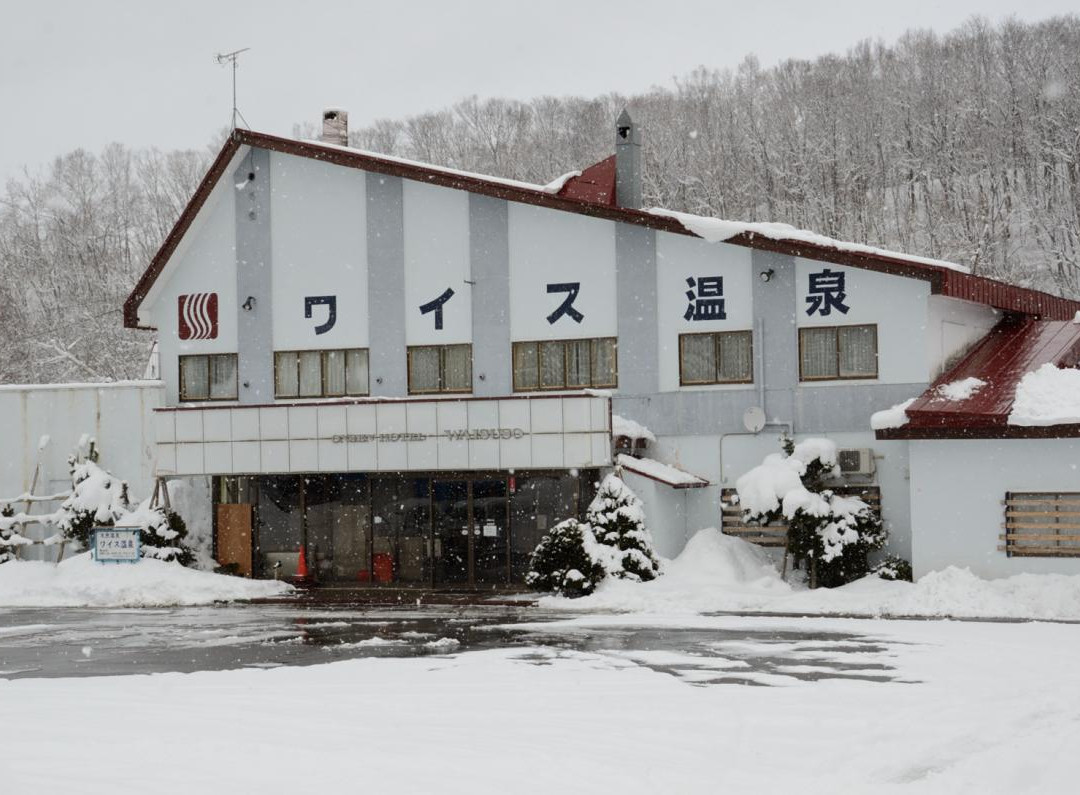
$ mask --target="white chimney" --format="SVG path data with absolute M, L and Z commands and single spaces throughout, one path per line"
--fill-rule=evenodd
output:
M 333 108 L 323 110 L 322 133 L 320 137 L 320 142 L 342 146 L 348 146 L 348 113 L 344 110 Z

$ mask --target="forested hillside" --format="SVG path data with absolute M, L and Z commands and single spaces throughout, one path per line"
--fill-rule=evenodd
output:
M 781 221 L 840 238 L 959 262 L 984 275 L 1071 296 L 1080 295 L 1080 18 L 1073 16 L 1036 23 L 973 21 L 946 36 L 914 30 L 892 44 L 862 42 L 847 53 L 763 68 L 750 56 L 732 73 L 700 69 L 667 87 L 630 97 L 464 100 L 450 108 L 353 131 L 352 143 L 361 148 L 484 173 L 542 183 L 595 162 L 613 152 L 613 121 L 624 104 L 645 129 L 645 203 L 738 220 Z M 169 153 L 132 151 L 116 144 L 97 156 L 78 151 L 60 158 L 41 176 L 9 182 L 0 203 L 0 382 L 111 379 L 141 375 L 151 335 L 122 331 L 119 305 L 173 222 L 209 160 L 210 151 Z M 311 125 L 297 125 L 297 135 L 315 137 Z

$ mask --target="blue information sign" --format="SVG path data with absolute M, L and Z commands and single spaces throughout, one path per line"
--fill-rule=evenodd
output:
M 101 527 L 93 529 L 91 547 L 94 560 L 103 563 L 137 563 L 140 559 L 140 529 L 136 527 Z

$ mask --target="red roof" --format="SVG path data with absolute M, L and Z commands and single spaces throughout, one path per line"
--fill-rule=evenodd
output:
M 1009 426 L 1008 419 L 1018 385 L 1023 376 L 1048 363 L 1061 367 L 1080 367 L 1080 324 L 1072 321 L 1047 321 L 1021 315 L 1014 315 L 1005 318 L 969 351 L 956 365 L 941 376 L 906 409 L 908 424 L 897 428 L 879 430 L 876 437 L 884 439 L 915 438 L 984 438 L 1080 435 L 1080 427 L 1068 425 L 1033 427 Z M 986 383 L 965 399 L 952 401 L 942 394 L 942 387 L 969 378 L 977 378 Z
M 557 193 L 561 197 L 581 201 L 612 206 L 616 206 L 616 157 L 613 155 L 584 170 L 580 175 L 570 178 Z
M 252 131 L 238 129 L 233 131 L 168 236 L 124 304 L 124 326 L 138 329 L 138 309 L 235 154 L 244 145 L 382 174 L 405 178 L 508 200 L 686 235 L 695 235 L 675 218 L 615 205 L 613 196 L 614 158 L 598 163 L 568 181 L 557 194 L 511 181 L 479 176 L 350 149 L 278 137 Z M 728 239 L 727 243 L 928 281 L 933 293 L 989 305 L 998 309 L 1057 320 L 1071 319 L 1080 309 L 1079 302 L 908 259 L 900 254 L 854 252 L 833 246 L 792 239 L 777 239 L 745 232 Z

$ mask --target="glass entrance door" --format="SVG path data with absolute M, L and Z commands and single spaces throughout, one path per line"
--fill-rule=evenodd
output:
M 507 504 L 507 487 L 505 479 L 480 479 L 476 480 L 436 480 L 432 482 L 432 521 L 434 548 L 434 585 L 492 585 L 505 583 L 508 578 L 509 527 Z
M 479 585 L 505 584 L 508 579 L 509 532 L 507 502 L 507 483 L 505 479 L 477 480 L 472 482 L 472 548 L 474 564 L 474 584 Z
M 434 578 L 436 585 L 470 583 L 470 547 L 471 535 L 469 527 L 469 483 L 465 481 L 446 481 L 434 480 L 432 484 L 432 511 Z

